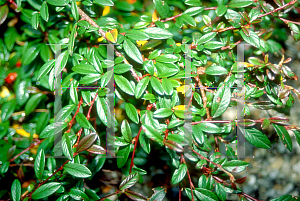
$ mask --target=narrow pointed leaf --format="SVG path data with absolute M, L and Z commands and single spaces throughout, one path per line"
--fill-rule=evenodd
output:
M 85 166 L 81 164 L 75 163 L 69 163 L 64 166 L 64 170 L 68 173 L 78 178 L 87 178 L 91 176 L 92 174 L 90 170 Z
M 128 189 L 129 188 L 135 184 L 139 181 L 140 176 L 138 172 L 134 172 L 136 173 L 132 173 L 124 179 L 121 183 L 119 187 L 120 190 Z
M 32 194 L 32 198 L 35 199 L 41 199 L 49 196 L 57 191 L 61 186 L 61 184 L 57 182 L 50 182 L 52 183 L 48 183 L 41 186 Z
M 44 151 L 45 150 L 41 149 L 40 150 L 37 154 L 36 159 L 35 157 L 34 168 L 35 174 L 38 179 L 42 179 L 43 174 L 45 165 L 45 156 Z
M 87 149 L 93 144 L 98 137 L 99 136 L 95 133 L 92 133 L 82 138 L 79 142 L 77 146 L 76 151 L 78 153 Z

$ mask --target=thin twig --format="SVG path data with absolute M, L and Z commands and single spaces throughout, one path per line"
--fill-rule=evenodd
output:
M 24 153 L 31 149 L 32 148 L 42 143 L 44 141 L 42 140 L 39 141 L 32 144 L 30 144 L 32 145 L 22 151 L 18 154 L 9 160 L 9 162 L 12 162 Z
M 273 13 L 283 9 L 288 6 L 295 4 L 297 1 L 298 0 L 294 0 L 278 8 L 268 12 L 264 14 L 258 16 L 258 18 L 260 18 Z

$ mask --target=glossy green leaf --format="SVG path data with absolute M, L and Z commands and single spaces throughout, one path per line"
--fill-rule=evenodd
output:
M 223 75 L 228 74 L 228 72 L 226 68 L 219 66 L 211 66 L 207 68 L 206 67 L 205 74 L 212 75 Z
M 13 99 L 4 103 L 3 104 L 1 108 L 1 121 L 4 122 L 8 120 L 11 116 L 15 110 L 16 106 L 16 99 Z
M 121 131 L 122 135 L 127 142 L 131 143 L 132 141 L 132 135 L 130 126 L 127 120 L 126 119 L 122 121 L 121 127 Z
M 170 109 L 164 108 L 163 108 L 156 110 L 154 113 L 154 117 L 157 118 L 163 118 L 168 117 L 173 114 L 173 111 Z
M 5 4 L 1 6 L 0 9 L 0 25 L 3 24 L 3 23 L 6 19 L 9 12 L 9 8 L 8 8 L 7 4 Z
M 73 160 L 73 151 L 71 141 L 68 133 L 65 133 L 62 138 L 62 149 L 63 153 L 69 160 Z
M 43 175 L 45 164 L 45 157 L 44 150 L 42 149 L 40 149 L 36 156 L 34 163 L 34 168 L 35 174 L 38 179 L 41 179 Z
M 217 196 L 215 195 L 216 194 L 206 189 L 202 188 L 195 188 L 195 194 L 197 198 L 201 200 L 212 201 L 217 201 L 219 200 Z
M 243 39 L 248 43 L 258 48 L 260 47 L 260 40 L 257 34 L 254 32 L 250 30 L 248 30 L 250 35 L 248 36 L 242 31 L 244 30 L 240 30 L 240 33 Z
M 45 95 L 41 93 L 37 93 L 39 94 L 35 94 L 30 97 L 25 106 L 25 114 L 27 115 L 33 112 L 39 104 L 41 100 L 45 97 Z
M 148 84 L 149 84 L 150 77 L 148 76 L 145 77 L 141 80 L 140 81 L 136 86 L 134 96 L 135 94 L 136 99 L 138 99 L 142 96 L 146 89 Z
M 114 6 L 114 5 L 113 1 L 109 0 L 94 0 L 95 3 L 103 6 Z
M 117 153 L 117 164 L 118 168 L 122 168 L 124 166 L 128 159 L 130 151 L 130 145 L 128 146 L 124 146 L 120 147 Z
M 45 198 L 51 195 L 57 191 L 61 186 L 61 184 L 57 182 L 49 182 L 51 183 L 44 184 L 37 189 L 37 190 L 33 192 L 32 197 L 34 199 L 40 199 Z
M 82 127 L 88 129 L 92 127 L 91 123 L 89 122 L 83 113 L 78 113 L 75 118 L 78 124 Z
M 51 4 L 49 5 L 58 6 L 64 6 L 68 4 L 70 2 L 67 0 L 47 0 L 47 3 Z
M 69 163 L 64 166 L 64 170 L 68 173 L 74 176 L 74 177 L 81 178 L 87 178 L 91 176 L 92 174 L 90 170 L 85 166 L 81 164 L 75 163 Z
M 229 105 L 231 98 L 231 93 L 230 88 L 225 86 L 226 87 L 220 87 L 216 93 L 215 94 L 212 105 L 212 114 L 213 118 L 217 117 L 221 115 L 225 112 Z
M 63 129 L 67 127 L 68 124 L 65 122 L 57 122 L 59 123 L 54 123 L 50 124 L 44 128 L 44 129 L 39 136 L 41 138 L 47 138 L 53 136 L 58 133 L 62 131 Z
M 21 184 L 19 180 L 17 179 L 15 179 L 12 184 L 11 189 L 11 193 L 13 200 L 14 201 L 20 201 L 21 195 Z
M 251 5 L 254 1 L 252 0 L 231 0 L 229 3 L 229 7 L 238 8 L 246 7 L 247 6 Z
M 179 168 L 175 170 L 172 176 L 171 180 L 172 184 L 176 184 L 182 181 L 185 176 L 187 172 L 187 167 L 185 163 L 181 163 L 183 164 L 180 164 Z
M 156 27 L 153 27 L 145 29 L 146 34 L 151 38 L 156 39 L 167 39 L 173 36 L 173 34 L 168 31 L 167 30 Z
M 143 125 L 143 129 L 147 137 L 157 142 L 161 142 L 163 141 L 163 137 L 162 136 L 156 129 L 151 126 L 147 125 Z
M 196 22 L 195 22 L 194 18 L 187 14 L 182 14 L 182 17 L 183 21 L 192 26 L 196 26 Z
M 138 63 L 142 64 L 143 62 L 143 60 L 140 50 L 136 47 L 137 46 L 128 39 L 126 37 L 124 40 L 123 46 L 124 44 L 124 49 L 127 55 L 132 59 Z
M 216 32 L 211 32 L 209 33 L 208 33 L 204 35 L 198 40 L 197 41 L 198 44 L 201 44 L 206 43 L 214 38 L 217 34 Z
M 239 173 L 245 170 L 248 165 L 249 167 L 249 163 L 245 162 L 246 161 L 236 160 L 230 160 L 232 161 L 228 161 L 223 164 L 222 165 L 222 166 L 224 169 L 233 173 Z
M 42 4 L 40 12 L 40 14 L 44 21 L 45 20 L 47 22 L 48 22 L 49 16 L 48 6 L 46 1 L 45 0 Z
M 133 40 L 148 40 L 149 38 L 149 37 L 145 32 L 138 30 L 131 30 L 127 31 L 125 35 L 127 35 L 125 36 Z
M 71 5 L 71 11 L 72 15 L 77 22 L 79 18 L 78 8 L 77 7 L 76 0 L 72 0 Z
M 219 16 L 219 17 L 225 14 L 227 10 L 227 7 L 225 5 L 221 5 L 217 7 L 216 12 L 217 16 Z
M 161 83 L 157 78 L 153 77 L 151 77 L 150 82 L 152 87 L 158 94 L 163 95 L 164 93 L 164 91 Z
M 281 125 L 275 124 L 274 123 L 272 124 L 277 133 L 281 140 L 285 145 L 289 151 L 293 151 L 292 150 L 293 147 L 291 138 L 285 127 Z
M 269 140 L 265 134 L 264 134 L 260 131 L 254 128 L 248 129 L 243 128 L 245 127 L 239 127 L 241 131 L 244 135 L 247 140 L 253 145 L 255 146 L 255 147 L 268 149 L 271 148 L 271 144 Z
M 121 190 L 127 189 L 131 187 L 139 181 L 140 176 L 138 172 L 134 172 L 136 173 L 132 173 L 127 176 L 121 183 L 119 187 L 120 191 Z
M 168 16 L 168 14 L 170 10 L 170 8 L 166 2 L 161 0 L 153 0 L 153 2 L 157 11 L 158 11 L 159 15 L 163 18 L 167 18 Z
M 115 81 L 117 86 L 123 91 L 128 94 L 133 96 L 134 94 L 134 88 L 130 82 L 124 77 L 120 75 L 114 75 Z
M 173 87 L 171 82 L 167 78 L 163 78 L 162 81 L 162 86 L 166 95 L 172 95 L 173 93 Z
M 139 116 L 137 110 L 134 105 L 133 105 L 130 103 L 126 103 L 125 105 L 125 109 L 126 113 L 129 118 L 130 119 L 137 124 L 139 123 Z

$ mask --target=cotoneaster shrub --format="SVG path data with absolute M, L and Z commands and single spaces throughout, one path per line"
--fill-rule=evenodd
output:
M 231 0 L 203 1 L 195 0 L 149 1 L 133 0 L 121 1 L 103 0 L 85 1 L 67 0 L 8 0 L 0 0 L 0 22 L 1 26 L 0 53 L 1 114 L 0 135 L 1 186 L 0 191 L 1 200 L 111 200 L 110 195 L 104 196 L 107 186 L 98 180 L 103 180 L 102 168 L 122 172 L 122 179 L 116 183 L 118 187 L 113 194 L 120 199 L 162 201 L 173 185 L 179 186 L 179 200 L 226 200 L 226 194 L 237 194 L 241 200 L 258 200 L 240 189 L 237 184 L 245 182 L 246 177 L 238 178 L 235 174 L 245 170 L 249 164 L 235 152 L 232 145 L 236 145 L 236 135 L 229 135 L 239 129 L 249 143 L 259 148 L 270 149 L 272 144 L 264 132 L 271 125 L 288 150 L 294 148 L 288 130 L 293 131 L 300 144 L 300 134 L 298 125 L 289 125 L 287 118 L 275 117 L 259 119 L 250 119 L 250 106 L 260 110 L 279 109 L 287 110 L 293 106 L 294 98 L 300 97 L 300 91 L 288 85 L 285 81 L 298 79 L 289 67 L 290 59 L 284 57 L 282 45 L 289 31 L 296 41 L 300 39 L 299 23 L 292 20 L 300 11 L 297 1 L 274 0 L 267 3 L 260 0 Z M 143 175 L 150 174 L 149 165 L 167 167 L 171 175 L 166 175 L 166 183 L 155 185 L 153 195 L 148 197 L 141 192 L 131 190 L 137 182 L 143 184 Z M 222 119 L 222 114 L 229 108 L 235 108 L 240 102 L 243 106 L 238 119 Z M 245 44 L 245 61 L 238 54 L 238 44 Z M 299 200 L 289 194 L 273 200 Z M 268 55 L 282 58 L 279 63 L 271 63 Z M 219 149 L 225 143 L 226 153 L 220 153 Z M 198 177 L 198 182 L 191 181 L 193 175 Z

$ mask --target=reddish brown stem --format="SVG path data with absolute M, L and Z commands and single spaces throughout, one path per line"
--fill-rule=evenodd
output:
M 296 22 L 292 21 L 282 18 L 279 17 L 279 19 L 285 22 L 286 24 L 291 23 L 295 24 L 300 25 L 300 22 Z
M 132 155 L 132 157 L 131 161 L 129 175 L 131 173 L 133 165 L 134 165 L 133 162 L 136 149 L 139 137 L 140 134 L 142 130 L 142 126 L 141 126 L 139 131 L 136 137 L 135 143 Z
M 91 102 L 90 104 L 91 104 L 86 117 L 88 121 L 90 118 L 90 116 L 91 110 L 96 99 L 98 95 L 98 91 L 95 96 Z
M 32 144 L 30 144 L 32 145 L 22 151 L 18 154 L 9 160 L 9 162 L 12 162 L 19 157 L 24 153 L 26 152 L 32 148 L 42 143 L 44 141 L 42 140 L 39 141 Z
M 298 0 L 294 0 L 278 8 L 264 14 L 258 16 L 258 18 L 260 18 L 271 14 L 283 9 L 288 6 L 295 4 L 297 1 Z
M 82 96 L 77 106 L 77 109 L 73 117 L 69 123 L 69 129 L 65 132 L 68 133 L 69 133 L 73 124 L 75 118 L 79 111 L 81 104 L 82 106 L 83 101 Z
M 195 189 L 195 188 L 191 179 L 188 168 L 187 169 L 187 173 L 190 185 L 192 197 L 192 201 L 194 201 L 193 189 Z M 181 162 L 186 164 L 185 160 L 183 155 L 181 155 Z

